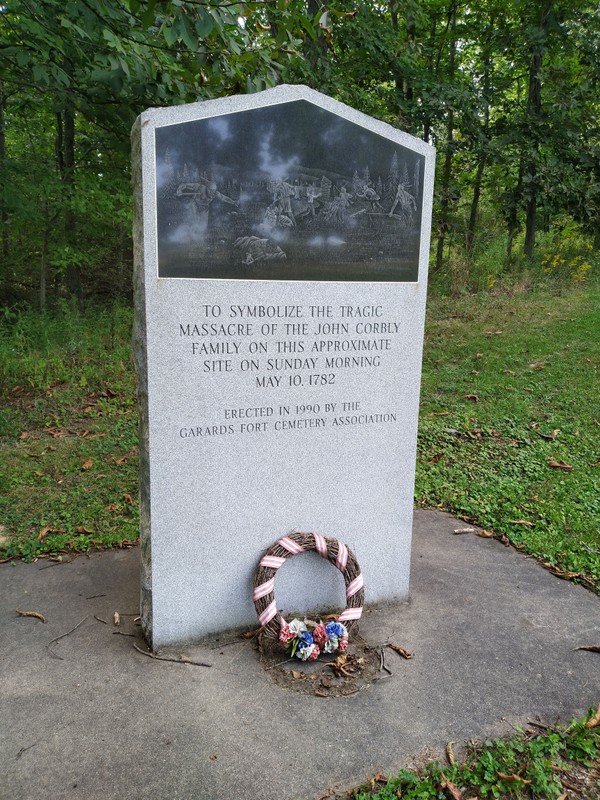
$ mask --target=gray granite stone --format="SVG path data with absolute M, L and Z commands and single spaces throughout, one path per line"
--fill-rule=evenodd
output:
M 421 141 L 303 86 L 282 86 L 267 92 L 144 112 L 134 126 L 136 358 L 141 411 L 142 613 L 145 634 L 154 648 L 192 641 L 212 632 L 256 623 L 251 593 L 253 575 L 263 550 L 290 531 L 315 531 L 344 540 L 355 552 L 365 577 L 367 603 L 404 600 L 408 594 L 416 438 L 435 151 Z M 277 573 L 276 594 L 279 609 L 306 611 L 344 607 L 343 579 L 331 565 L 310 553 L 290 559 Z

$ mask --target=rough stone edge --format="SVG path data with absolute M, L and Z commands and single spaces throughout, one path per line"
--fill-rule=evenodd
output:
M 425 156 L 435 153 L 435 148 L 421 139 L 325 94 L 302 84 L 281 84 L 275 87 L 251 94 L 237 94 L 175 106 L 155 107 L 145 110 L 142 115 L 143 124 L 150 123 L 152 127 L 156 128 L 260 108 L 277 105 L 298 100 L 305 100 L 332 113 L 342 117 L 348 121 Z
M 139 116 L 131 131 L 132 186 L 134 203 L 133 226 L 133 248 L 134 264 L 133 273 L 134 319 L 132 337 L 132 345 L 136 377 L 136 389 L 139 411 L 140 487 L 140 541 L 141 563 L 140 613 L 144 636 L 152 647 L 152 579 L 150 503 L 149 437 L 147 345 L 144 242 L 143 227 L 143 174 L 141 132 L 142 120 Z

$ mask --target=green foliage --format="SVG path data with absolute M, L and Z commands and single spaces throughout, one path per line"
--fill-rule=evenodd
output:
M 129 344 L 131 312 L 118 307 L 108 311 L 81 316 L 65 308 L 53 317 L 30 313 L 6 312 L 0 324 L 0 395 L 2 399 L 0 415 L 0 460 L 3 466 L 0 476 L 0 557 L 18 556 L 28 559 L 44 554 L 117 546 L 137 539 L 139 522 L 137 504 L 138 465 L 137 442 L 137 409 L 134 398 L 133 371 Z
M 567 726 L 550 727 L 547 733 L 540 735 L 523 732 L 509 739 L 494 739 L 472 747 L 463 761 L 444 767 L 433 761 L 420 771 L 401 770 L 397 777 L 389 777 L 382 787 L 375 779 L 367 786 L 359 788 L 351 795 L 356 800 L 395 800 L 400 797 L 404 800 L 441 800 L 451 795 L 448 791 L 449 783 L 466 798 L 476 792 L 479 798 L 557 798 L 565 792 L 560 776 L 576 763 L 589 768 L 600 752 L 600 735 L 597 729 L 586 727 L 585 722 L 592 717 L 592 710 L 586 717 Z
M 452 301 L 432 297 L 429 307 L 424 358 L 415 499 L 422 505 L 444 508 L 507 537 L 515 545 L 560 569 L 579 574 L 587 585 L 598 586 L 600 579 L 600 529 L 597 500 L 600 490 L 597 462 L 598 421 L 595 416 L 600 324 L 598 291 L 571 291 L 560 296 L 546 293 L 467 297 Z M 561 461 L 573 469 L 550 466 Z
M 506 273 L 513 278 L 546 279 L 538 264 L 545 254 L 532 244 L 560 234 L 569 219 L 578 224 L 586 246 L 600 247 L 600 131 L 598 110 L 600 10 L 589 0 L 548 4 L 483 0 L 476 8 L 442 0 L 373 3 L 368 0 L 283 0 L 225 3 L 208 0 L 181 0 L 175 3 L 103 0 L 80 2 L 7 0 L 0 9 L 0 218 L 3 258 L 0 268 L 0 297 L 7 304 L 26 302 L 44 307 L 71 293 L 80 305 L 112 297 L 127 299 L 131 275 L 129 127 L 145 107 L 177 104 L 240 92 L 254 92 L 284 81 L 307 83 L 436 145 L 439 155 L 434 230 L 439 245 L 434 278 L 455 293 L 482 288 Z M 569 255 L 591 264 L 585 249 Z M 581 263 L 570 274 L 588 280 Z

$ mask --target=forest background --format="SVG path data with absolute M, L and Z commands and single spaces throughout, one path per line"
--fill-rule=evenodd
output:
M 148 107 L 184 103 L 236 93 L 258 91 L 279 83 L 304 83 L 434 144 L 438 154 L 431 274 L 436 288 L 454 293 L 536 281 L 587 283 L 598 270 L 600 243 L 600 195 L 599 78 L 600 8 L 588 0 L 481 0 L 476 4 L 454 0 L 270 0 L 266 2 L 203 2 L 199 0 L 7 0 L 0 5 L 0 217 L 1 241 L 0 302 L 9 316 L 16 307 L 51 309 L 65 303 L 79 308 L 130 301 L 132 261 L 129 132 L 136 115 Z

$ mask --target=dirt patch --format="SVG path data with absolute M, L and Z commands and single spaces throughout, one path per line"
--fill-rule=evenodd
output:
M 385 649 L 380 645 L 372 645 L 363 640 L 350 643 L 347 653 L 322 657 L 313 662 L 304 662 L 296 658 L 286 658 L 286 654 L 276 642 L 263 641 L 260 648 L 260 662 L 269 678 L 279 686 L 299 693 L 321 697 L 341 697 L 355 694 L 364 689 L 383 676 L 388 676 L 392 673 L 387 666 Z

